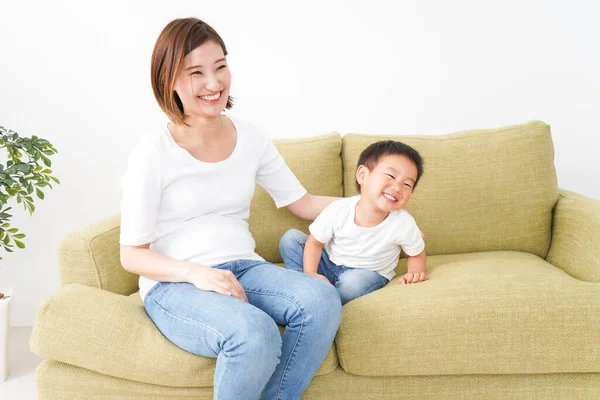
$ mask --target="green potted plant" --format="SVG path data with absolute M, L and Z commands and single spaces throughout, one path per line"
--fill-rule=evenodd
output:
M 35 211 L 34 196 L 40 199 L 44 199 L 44 188 L 52 188 L 52 183 L 61 184 L 56 177 L 49 175 L 52 173 L 50 156 L 58 152 L 51 143 L 44 139 L 36 136 L 28 137 L 22 137 L 12 130 L 0 126 L 0 148 L 5 150 L 0 159 L 0 248 L 11 253 L 15 248 L 24 248 L 26 244 L 21 240 L 26 236 L 10 224 L 12 206 L 8 206 L 8 201 L 14 198 L 17 204 L 22 204 L 24 208 L 30 215 Z M 7 379 L 7 358 L 9 320 L 10 310 L 9 306 L 12 293 L 11 288 L 0 289 L 0 383 Z

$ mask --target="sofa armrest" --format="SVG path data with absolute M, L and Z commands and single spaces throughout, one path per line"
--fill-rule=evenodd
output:
M 59 243 L 58 250 L 60 281 L 62 285 L 66 285 L 76 283 L 108 290 L 115 293 L 128 295 L 138 290 L 138 276 L 127 271 L 120 265 L 119 237 L 120 231 L 120 215 L 115 215 L 82 228 L 63 237 Z
M 104 290 L 77 284 L 65 286 L 44 300 L 37 315 L 30 339 L 30 347 L 31 351 L 45 358 L 73 365 L 103 374 L 134 381 L 170 386 L 211 386 L 214 370 L 215 360 L 197 356 L 179 349 L 162 335 L 147 315 L 138 293 L 127 296 L 120 295 Z M 186 364 L 186 368 L 177 368 Z
M 570 191 L 561 190 L 559 198 L 553 212 L 553 222 L 551 246 L 546 261 L 560 268 L 577 279 L 590 282 L 600 282 L 600 201 L 589 198 Z

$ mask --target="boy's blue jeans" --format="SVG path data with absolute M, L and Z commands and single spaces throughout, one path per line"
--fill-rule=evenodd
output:
M 317 272 L 325 277 L 335 286 L 339 293 L 343 304 L 381 288 L 387 284 L 389 280 L 375 271 L 347 267 L 334 264 L 329 258 L 325 250 L 323 249 Z M 291 229 L 286 232 L 280 241 L 279 247 L 281 255 L 285 264 L 286 268 L 301 272 L 303 272 L 303 257 L 304 247 L 308 236 L 304 233 L 295 229 Z
M 335 288 L 324 281 L 307 275 L 284 269 L 263 261 L 238 260 L 213 267 L 232 271 L 245 290 L 249 304 L 234 297 L 197 289 L 193 284 L 160 282 L 149 291 L 143 302 L 148 314 L 163 335 L 180 348 L 197 355 L 217 358 L 214 379 L 214 399 L 232 400 L 281 399 L 299 399 L 313 376 L 324 360 L 330 348 L 341 320 L 342 309 L 339 296 Z M 281 337 L 276 323 L 287 326 Z M 158 353 L 156 363 L 162 362 Z

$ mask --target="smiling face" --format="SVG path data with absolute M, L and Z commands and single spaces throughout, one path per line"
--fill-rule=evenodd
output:
M 364 200 L 374 212 L 388 213 L 397 210 L 404 209 L 412 194 L 413 188 L 417 179 L 418 171 L 414 162 L 404 155 L 390 154 L 381 156 L 375 167 L 370 170 L 364 165 L 359 166 L 356 173 L 356 177 L 361 189 L 361 201 Z
M 185 56 L 181 70 L 177 77 L 174 88 L 181 101 L 186 118 L 209 118 L 219 116 L 226 107 L 229 96 L 231 81 L 231 76 L 222 47 L 214 41 L 210 40 L 197 47 Z

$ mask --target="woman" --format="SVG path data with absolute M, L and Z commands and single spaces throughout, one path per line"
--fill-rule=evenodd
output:
M 198 355 L 217 358 L 214 385 L 214 399 L 298 399 L 323 361 L 331 345 L 341 319 L 341 303 L 336 289 L 325 281 L 267 263 L 254 252 L 255 243 L 248 229 L 249 208 L 256 182 L 265 187 L 279 208 L 285 206 L 299 218 L 313 220 L 334 198 L 308 195 L 270 141 L 250 125 L 222 114 L 233 105 L 229 95 L 231 78 L 226 59 L 227 51 L 222 39 L 209 25 L 197 19 L 177 19 L 168 24 L 159 36 L 152 55 L 151 76 L 155 97 L 171 122 L 142 138 L 130 157 L 128 169 L 122 180 L 121 262 L 125 269 L 140 276 L 140 291 L 147 313 L 165 337 L 184 350 Z M 287 326 L 281 337 L 276 323 Z

